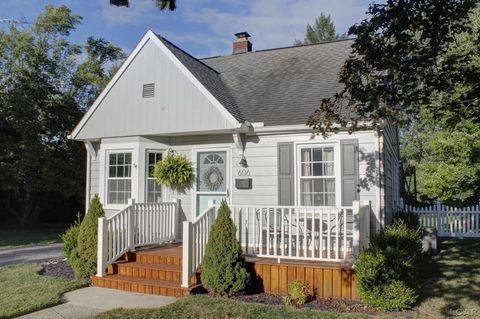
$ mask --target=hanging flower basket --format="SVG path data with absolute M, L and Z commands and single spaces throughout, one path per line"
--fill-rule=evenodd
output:
M 154 170 L 154 175 L 158 184 L 166 186 L 183 188 L 190 187 L 193 181 L 194 175 L 193 167 L 191 162 L 187 159 L 185 155 L 179 154 L 173 151 L 174 150 L 169 150 L 164 158 L 160 161 L 156 163 Z

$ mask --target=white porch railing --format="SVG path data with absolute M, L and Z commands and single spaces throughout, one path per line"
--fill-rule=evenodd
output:
M 340 261 L 349 260 L 363 248 L 367 248 L 370 228 L 370 201 L 364 202 L 362 206 L 357 200 L 352 207 L 340 207 L 336 208 L 324 207 L 270 206 L 229 205 L 232 212 L 232 218 L 237 228 L 237 238 L 240 242 L 245 255 L 268 258 L 327 261 Z M 216 211 L 220 204 L 210 203 L 205 212 L 192 222 L 183 222 L 183 260 L 182 287 L 188 287 L 192 275 L 200 268 L 211 227 L 216 217 Z
M 213 201 L 208 201 L 208 208 L 199 216 L 191 222 L 187 221 L 183 221 L 183 243 L 182 266 L 182 287 L 189 287 L 191 277 L 200 267 L 203 261 L 206 246 L 211 228 L 216 218 L 218 205 L 214 205 Z
M 419 217 L 419 222 L 422 227 L 429 227 L 437 229 L 438 236 L 447 237 L 480 237 L 480 204 L 462 208 L 458 207 L 453 207 L 442 204 L 438 198 L 433 205 L 422 207 L 417 207 L 405 204 L 402 199 L 400 203 L 400 208 L 406 211 L 414 213 Z
M 135 203 L 134 200 L 129 200 L 129 205 L 124 209 L 116 213 L 112 216 L 99 218 L 98 223 L 98 241 L 97 264 L 97 276 L 104 276 L 106 267 L 119 258 L 128 251 L 133 251 L 135 247 L 153 244 L 160 244 L 177 240 L 178 238 L 177 229 L 179 206 L 178 199 L 172 202 L 156 203 Z

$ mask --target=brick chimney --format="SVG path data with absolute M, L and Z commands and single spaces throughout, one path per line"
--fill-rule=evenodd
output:
M 242 53 L 251 52 L 252 50 L 252 43 L 247 39 L 251 36 L 246 32 L 239 32 L 241 33 L 237 33 L 234 35 L 238 38 L 234 41 L 233 46 L 233 54 L 238 54 Z

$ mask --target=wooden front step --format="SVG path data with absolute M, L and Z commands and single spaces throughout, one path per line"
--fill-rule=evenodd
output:
M 137 262 L 118 263 L 118 274 L 120 275 L 132 277 L 138 277 L 148 279 L 156 279 L 170 281 L 174 281 L 181 282 L 181 277 L 182 269 L 181 265 L 159 264 L 153 264 Z
M 146 250 L 135 252 L 135 257 L 137 262 L 152 264 L 173 265 L 182 266 L 182 246 L 178 245 L 174 245 L 176 246 L 161 248 L 163 247 Z
M 100 287 L 117 289 L 127 291 L 141 293 L 169 296 L 178 297 L 182 297 L 190 294 L 191 289 L 181 287 L 181 283 L 177 281 L 173 281 L 154 279 L 150 279 L 113 274 L 102 277 L 92 276 L 92 281 L 93 285 Z
M 198 275 L 194 275 L 191 280 L 191 287 L 187 288 L 181 287 L 182 271 L 182 245 L 169 245 L 130 252 L 126 253 L 122 259 L 110 265 L 107 270 L 107 275 L 103 277 L 91 276 L 92 284 L 100 287 L 117 289 L 134 292 L 179 297 L 187 295 L 194 289 L 200 288 Z

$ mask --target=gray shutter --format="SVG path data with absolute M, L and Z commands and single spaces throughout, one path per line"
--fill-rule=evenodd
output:
M 341 140 L 341 170 L 342 188 L 342 206 L 351 206 L 354 200 L 358 200 L 359 196 L 358 191 L 358 180 L 359 170 L 358 165 L 359 161 L 358 156 L 358 140 L 356 139 Z
M 278 143 L 278 155 L 277 153 L 278 161 L 278 201 L 279 205 L 294 205 L 294 146 L 293 142 L 287 142 L 283 143 Z

